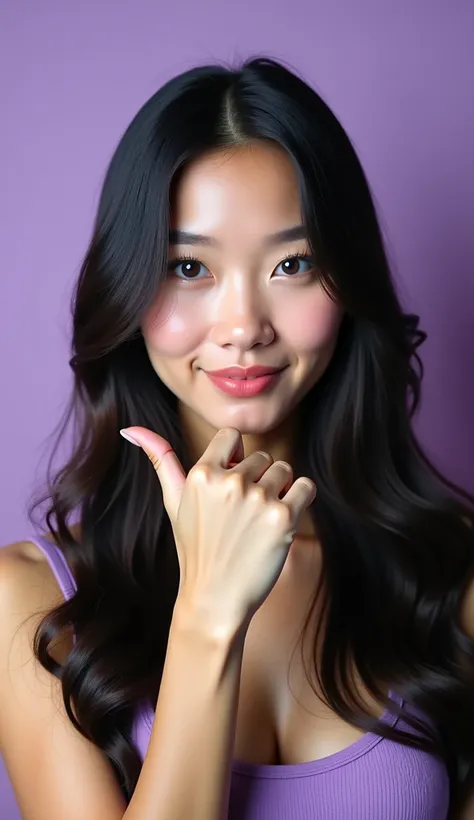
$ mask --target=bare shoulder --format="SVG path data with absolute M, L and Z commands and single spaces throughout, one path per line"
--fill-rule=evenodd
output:
M 5 664 L 13 657 L 32 659 L 32 646 L 37 629 L 43 617 L 65 601 L 61 590 L 48 562 L 36 545 L 31 542 L 16 542 L 0 548 L 0 674 L 5 673 L 7 668 Z M 50 646 L 50 653 L 57 662 L 64 662 L 72 647 L 72 634 L 66 631 Z
M 0 605 L 7 600 L 11 603 L 11 596 L 15 597 L 17 604 L 23 597 L 27 606 L 37 603 L 51 609 L 62 601 L 63 597 L 58 584 L 49 564 L 41 550 L 32 541 L 18 541 L 0 548 Z M 73 535 L 77 540 L 80 531 L 78 526 L 70 528 Z M 44 533 L 43 537 L 55 544 L 55 539 L 49 534 Z
M 12 543 L 0 548 L 0 612 L 14 602 L 18 607 L 23 603 L 26 607 L 31 609 L 34 604 L 47 606 L 51 608 L 59 603 L 61 599 L 61 594 L 50 567 L 42 553 L 34 543 L 26 541 Z
M 44 616 L 58 606 L 65 600 L 57 580 L 43 553 L 36 544 L 30 541 L 18 541 L 0 548 L 0 637 L 5 639 L 8 632 L 17 629 L 27 630 L 27 636 L 32 642 L 37 627 Z M 63 662 L 72 648 L 73 640 L 72 632 L 66 631 L 48 648 L 52 657 L 59 662 Z M 42 536 L 54 543 L 55 539 L 49 533 Z M 79 528 L 71 528 L 72 533 L 77 539 Z
M 31 541 L 18 541 L 7 545 L 0 547 L 0 559 L 1 565 L 6 571 L 9 567 L 14 571 L 15 566 L 20 570 L 20 567 L 33 569 L 34 566 L 38 572 L 50 566 L 49 565 L 40 549 Z M 70 528 L 71 533 L 77 541 L 80 536 L 80 527 L 77 525 Z M 49 533 L 43 533 L 41 536 L 55 544 L 55 538 Z
M 100 820 L 117 820 L 123 816 L 125 806 L 110 765 L 104 754 L 77 731 L 66 713 L 60 681 L 42 666 L 33 650 L 33 639 L 40 620 L 53 608 L 63 601 L 63 596 L 48 563 L 39 549 L 32 543 L 26 541 L 11 544 L 0 548 L 0 749 L 19 804 L 21 815 L 29 820 L 77 820 L 84 817 Z M 71 636 L 66 636 L 50 653 L 60 662 L 71 644 Z

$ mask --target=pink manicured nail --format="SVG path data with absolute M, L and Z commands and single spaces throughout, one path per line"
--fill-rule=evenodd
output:
M 140 445 L 130 434 L 126 433 L 124 429 L 122 429 L 119 431 L 123 438 L 124 438 L 128 441 L 137 446 L 141 446 Z

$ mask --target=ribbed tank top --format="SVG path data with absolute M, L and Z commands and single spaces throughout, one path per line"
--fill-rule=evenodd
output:
M 449 804 L 449 781 L 446 768 L 442 762 L 425 752 L 404 746 L 371 733 L 367 734 L 335 754 L 309 762 L 287 765 L 260 765 L 234 760 L 232 766 L 228 820 L 447 820 Z M 57 546 L 42 536 L 33 536 L 28 539 L 37 545 L 47 560 L 66 599 L 74 594 L 76 587 L 72 574 L 62 553 Z M 132 740 L 142 760 L 146 755 L 155 713 L 149 707 L 138 707 L 134 724 Z M 381 719 L 389 725 L 412 731 L 406 724 L 386 711 Z M 404 702 L 393 691 L 390 696 L 400 705 Z M 431 722 L 416 709 L 414 713 Z

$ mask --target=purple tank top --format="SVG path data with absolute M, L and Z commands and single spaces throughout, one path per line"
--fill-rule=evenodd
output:
M 449 804 L 449 782 L 445 764 L 425 752 L 406 747 L 368 732 L 343 750 L 324 758 L 300 764 L 284 765 L 259 765 L 233 760 L 228 820 L 447 820 Z M 72 574 L 62 553 L 55 545 L 43 537 L 35 536 L 29 539 L 38 546 L 47 560 L 65 597 L 72 597 L 76 588 Z M 150 738 L 154 716 L 152 708 L 137 708 L 133 731 L 133 742 L 142 760 L 145 756 Z M 386 712 L 381 719 L 390 725 L 413 731 L 400 720 Z M 392 692 L 391 696 L 399 705 L 404 701 Z

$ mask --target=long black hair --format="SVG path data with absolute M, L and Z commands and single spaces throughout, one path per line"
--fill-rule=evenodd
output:
M 73 295 L 72 369 L 75 382 L 47 469 L 47 491 L 29 506 L 29 517 L 42 502 L 49 501 L 44 520 L 74 571 L 78 593 L 45 617 L 37 631 L 34 650 L 43 666 L 61 679 L 65 705 L 73 725 L 108 755 L 126 799 L 130 800 L 140 772 L 140 758 L 130 739 L 134 713 L 141 700 L 156 704 L 179 577 L 176 551 L 159 484 L 149 460 L 119 437 L 119 428 L 140 424 L 159 433 L 171 443 L 187 471 L 192 466 L 181 435 L 176 399 L 151 366 L 139 327 L 167 272 L 170 199 L 173 184 L 184 165 L 207 151 L 260 139 L 276 141 L 289 155 L 297 173 L 303 213 L 326 293 L 345 308 L 334 356 L 320 380 L 303 399 L 294 466 L 296 475 L 309 475 L 319 489 L 311 510 L 322 544 L 324 588 L 315 589 L 315 599 L 323 595 L 325 619 L 322 655 L 315 672 L 329 707 L 351 724 L 441 756 L 448 765 L 453 801 L 461 801 L 474 776 L 474 705 L 473 644 L 462 624 L 462 603 L 474 573 L 474 497 L 444 477 L 429 461 L 416 439 L 410 423 L 419 405 L 423 366 L 416 349 L 427 339 L 416 315 L 404 313 L 398 297 L 368 182 L 348 136 L 323 99 L 289 68 L 269 58 L 254 58 L 235 68 L 216 65 L 193 68 L 168 82 L 144 104 L 123 135 L 106 172 L 92 236 Z M 404 733 L 370 717 L 357 698 L 349 670 L 354 667 L 370 692 L 386 703 L 388 687 L 435 720 L 440 737 L 402 711 L 407 723 L 419 731 Z M 52 639 L 71 624 L 77 640 L 64 665 L 56 664 L 47 651 Z M 52 471 L 53 457 L 71 421 L 75 432 L 73 454 L 61 469 Z M 76 541 L 69 520 L 77 512 L 81 535 Z M 314 622 L 312 605 L 306 626 Z

